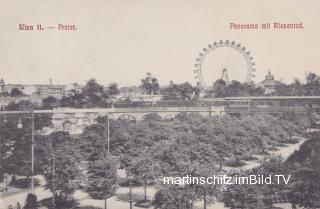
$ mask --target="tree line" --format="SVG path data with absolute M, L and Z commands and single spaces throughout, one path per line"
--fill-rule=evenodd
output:
M 194 86 L 191 83 L 187 82 L 177 84 L 172 81 L 166 86 L 160 86 L 157 78 L 150 73 L 147 73 L 145 78 L 141 79 L 140 89 L 147 94 L 152 95 L 158 94 L 162 95 L 162 100 L 176 100 L 184 101 L 197 100 L 203 97 L 208 98 L 246 96 L 265 96 L 265 89 L 260 86 L 241 82 L 234 80 L 227 85 L 225 81 L 220 79 L 214 82 L 212 86 L 205 91 L 198 85 Z M 95 79 L 90 79 L 80 91 L 73 90 L 66 95 L 59 99 L 52 96 L 43 99 L 41 103 L 36 105 L 28 101 L 11 102 L 6 108 L 8 110 L 15 110 L 26 109 L 26 107 L 31 106 L 35 109 L 51 109 L 59 107 L 87 108 L 106 107 L 112 107 L 112 101 L 120 92 L 118 85 L 116 83 L 112 83 L 107 86 L 98 83 Z M 297 79 L 291 84 L 281 84 L 276 86 L 270 96 L 315 96 L 320 95 L 320 77 L 316 74 L 311 72 L 306 74 L 304 83 Z M 16 95 L 14 90 L 14 95 Z

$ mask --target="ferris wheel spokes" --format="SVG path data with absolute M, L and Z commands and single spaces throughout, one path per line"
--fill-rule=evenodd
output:
M 236 41 L 230 41 L 228 40 L 224 41 L 220 40 L 219 42 L 216 41 L 212 43 L 213 44 L 209 43 L 207 48 L 203 48 L 202 52 L 199 53 L 199 57 L 196 58 L 196 64 L 193 66 L 197 69 L 194 70 L 195 76 L 196 80 L 197 79 L 200 86 L 205 89 L 208 88 L 207 82 L 206 81 L 203 76 L 202 71 L 202 66 L 205 59 L 208 54 L 217 48 L 226 47 L 232 48 L 239 52 L 244 58 L 246 62 L 247 66 L 247 73 L 246 77 L 245 82 L 250 83 L 252 83 L 252 78 L 254 78 L 256 69 L 254 68 L 255 64 L 255 63 L 252 56 L 250 56 L 250 51 L 247 51 L 246 47 L 240 45 L 242 44 L 238 43 L 234 42 Z

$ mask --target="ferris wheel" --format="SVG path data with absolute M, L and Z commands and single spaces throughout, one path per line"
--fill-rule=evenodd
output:
M 234 42 L 236 41 L 231 41 L 227 40 L 225 41 L 219 40 L 221 41 L 217 42 L 216 41 L 212 44 L 208 44 L 208 48 L 203 48 L 202 52 L 200 52 L 198 57 L 196 59 L 196 63 L 194 66 L 195 68 L 194 73 L 199 85 L 204 89 L 208 88 L 208 84 L 203 75 L 203 64 L 208 54 L 214 50 L 218 48 L 225 47 L 234 49 L 240 53 L 243 57 L 245 59 L 246 63 L 247 70 L 245 80 L 246 83 L 250 83 L 254 82 L 252 80 L 255 76 L 255 63 L 252 56 L 251 56 L 249 51 L 239 43 Z M 224 72 L 222 73 L 225 73 L 225 69 Z

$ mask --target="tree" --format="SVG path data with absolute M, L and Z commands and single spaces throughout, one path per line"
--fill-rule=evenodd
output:
M 257 168 L 252 169 L 252 171 L 248 173 L 250 174 L 264 176 L 270 175 L 273 176 L 281 174 L 283 175 L 287 174 L 287 168 L 283 162 L 283 160 L 281 156 L 272 156 L 270 159 L 265 161 L 262 165 Z M 278 184 L 268 184 L 258 185 L 264 197 L 264 203 L 268 208 L 272 208 L 273 206 L 272 197 L 278 192 L 285 190 L 287 185 L 282 182 Z
M 190 100 L 195 98 L 199 95 L 200 91 L 199 88 L 195 87 L 194 87 L 189 83 L 187 82 L 179 84 L 176 84 L 171 81 L 169 86 L 165 88 L 162 89 L 161 92 L 163 95 L 163 99 L 166 100 Z
M 206 97 L 224 97 L 226 94 L 226 89 L 227 85 L 225 81 L 221 79 L 219 79 L 215 81 L 212 87 L 212 90 L 209 90 L 207 93 Z
M 42 100 L 42 109 L 51 109 L 56 108 L 60 106 L 58 99 L 54 98 L 56 97 L 50 96 Z
M 133 176 L 133 178 L 137 180 L 144 185 L 144 201 L 147 201 L 147 187 L 149 183 L 157 178 L 160 174 L 160 170 L 159 165 L 151 156 L 148 152 L 143 152 L 137 158 L 133 159 L 131 167 L 131 173 Z
M 3 121 L 0 125 L 0 182 L 4 177 L 5 170 L 6 164 L 5 166 L 8 157 L 10 156 L 10 151 L 13 147 L 12 142 L 13 134 L 9 129 L 9 127 L 7 123 Z
M 320 144 L 319 140 L 320 134 L 318 133 L 313 133 L 311 139 L 306 142 L 300 146 L 300 149 L 291 155 L 286 162 L 286 164 L 289 168 L 289 172 L 293 172 L 293 176 L 289 186 L 289 200 L 292 204 L 293 208 L 299 205 L 308 208 L 318 208 L 320 205 L 320 187 L 318 183 L 320 176 L 320 155 L 318 150 L 320 149 Z
M 179 85 L 178 86 L 178 90 L 180 93 L 181 99 L 184 100 L 191 100 L 196 94 L 196 90 L 190 83 L 186 82 L 184 83 L 183 83 Z
M 42 130 L 42 128 L 47 127 L 52 127 L 52 115 L 50 114 L 34 114 L 34 127 L 35 131 Z M 30 128 L 28 129 L 30 132 L 31 128 L 30 126 L 32 123 L 32 118 L 27 118 L 23 124 L 26 128 Z
M 115 155 L 120 156 L 125 153 L 125 148 L 124 146 L 128 143 L 131 138 L 131 136 L 130 132 L 133 131 L 132 129 L 134 125 L 132 121 L 128 120 L 116 119 L 118 120 L 109 119 L 109 127 L 110 135 L 109 133 L 110 139 L 109 143 L 110 147 L 110 151 L 112 155 Z M 100 126 L 100 123 L 103 127 L 105 133 L 101 132 L 103 138 L 101 138 L 101 142 L 105 141 L 107 136 L 107 131 L 108 116 L 99 116 L 96 120 Z
M 90 79 L 86 84 L 84 88 L 83 89 L 84 93 L 88 95 L 98 94 L 103 92 L 103 86 L 98 83 L 95 79 Z
M 23 96 L 23 93 L 17 88 L 13 88 L 11 91 L 10 96 L 14 97 L 18 97 Z
M 224 203 L 225 207 L 233 209 L 239 208 L 248 209 L 264 208 L 265 204 L 264 205 L 264 200 L 263 191 L 258 187 L 261 185 L 240 184 L 232 184 L 234 185 L 229 185 L 223 194 L 223 198 L 222 199 Z M 240 173 L 238 176 L 242 176 Z
M 82 91 L 72 93 L 72 94 L 65 96 L 60 100 L 61 106 L 66 107 L 84 108 L 85 107 L 91 108 L 96 107 L 106 107 L 106 99 L 108 98 L 112 98 L 119 93 L 118 87 L 116 83 L 112 83 L 106 88 L 102 85 L 98 83 L 95 79 L 90 79 L 82 89 Z
M 148 72 L 147 74 L 146 72 L 146 77 L 140 81 L 142 82 L 142 83 L 140 87 L 145 90 L 147 94 L 157 94 L 159 92 L 160 88 L 158 81 L 158 79 L 154 77 L 152 77 L 152 74 Z
M 42 163 L 37 165 L 41 167 L 42 173 L 44 176 L 46 181 L 45 188 L 50 190 L 53 195 L 58 191 L 63 191 L 65 195 L 65 200 L 68 201 L 68 194 L 72 193 L 75 189 L 76 185 L 74 182 L 79 173 L 79 170 L 77 165 L 79 161 L 79 153 L 77 152 L 77 148 L 75 140 L 71 138 L 67 132 L 53 132 L 45 141 L 43 140 L 38 146 L 43 152 L 38 154 L 38 158 L 42 158 Z
M 316 75 L 316 74 L 311 72 L 307 72 L 306 77 L 306 83 L 309 84 L 320 84 L 320 76 Z
M 30 111 L 30 113 L 24 117 L 20 118 L 15 117 L 17 116 L 13 116 L 10 118 L 8 118 L 10 124 L 16 128 L 17 124 L 20 119 L 23 125 L 22 129 L 26 132 L 29 133 L 31 130 L 32 122 L 31 111 L 37 109 L 37 105 L 36 107 L 32 102 L 27 100 L 22 100 L 24 101 L 15 102 L 11 102 L 6 108 L 6 110 L 13 111 Z M 44 127 L 50 127 L 52 124 L 52 115 L 50 114 L 34 114 L 34 119 L 35 131 L 40 130 Z M 12 128 L 14 127 L 9 127 Z
M 12 154 L 8 156 L 5 160 L 5 167 L 6 171 L 10 174 L 15 175 L 25 176 L 29 178 L 32 175 L 31 170 L 31 134 L 24 134 L 21 139 L 17 140 L 14 139 L 13 150 Z M 35 164 L 34 171 L 34 175 L 40 174 L 41 172 L 41 165 L 43 164 L 43 160 L 42 156 L 38 155 L 42 152 L 40 146 L 35 146 Z M 35 144 L 39 145 L 39 141 L 43 141 L 44 136 L 35 136 Z
M 87 191 L 90 196 L 95 199 L 105 199 L 105 200 L 114 194 L 116 190 L 117 184 L 117 171 L 116 164 L 115 160 L 109 157 L 104 159 L 100 159 L 96 161 L 90 162 L 88 169 L 88 186 Z
M 106 93 L 108 98 L 112 98 L 118 94 L 119 94 L 118 84 L 116 83 L 113 83 L 109 84 L 109 85 Z
M 177 86 L 178 85 L 174 84 L 171 80 L 170 83 L 168 87 L 164 88 L 161 89 L 161 94 L 163 95 L 163 99 L 166 100 L 176 100 L 180 97 L 179 94 L 178 89 L 177 91 Z
M 219 79 L 213 84 L 212 89 L 207 92 L 206 97 L 222 97 L 241 96 L 260 96 L 264 95 L 264 91 L 261 87 L 257 87 L 253 85 L 245 83 L 239 83 L 241 82 L 235 80 L 231 81 L 229 85 L 227 85 L 225 81 L 221 79 Z
M 320 206 L 320 187 L 319 182 L 320 176 L 320 172 L 318 171 L 306 168 L 302 168 L 297 171 L 296 172 L 294 176 L 294 182 L 292 183 L 291 190 L 289 194 L 289 201 L 293 204 L 293 208 L 297 205 L 307 208 L 319 208 Z
M 174 185 L 164 185 L 157 191 L 155 195 L 154 200 L 156 207 L 156 208 L 163 209 L 177 209 L 190 208 L 187 206 L 188 194 L 187 189 L 179 187 L 180 186 Z
M 212 184 L 212 185 L 206 183 L 204 184 L 195 184 L 187 185 L 192 188 L 189 188 L 195 191 L 195 192 L 194 196 L 199 200 L 203 200 L 203 209 L 206 209 L 208 204 L 212 203 L 214 202 L 214 198 L 220 196 L 219 191 L 220 190 L 217 185 Z M 193 172 L 191 173 L 193 177 L 196 176 L 199 178 L 204 177 L 206 178 L 211 177 L 215 175 L 215 169 L 213 165 L 202 163 L 196 163 L 192 165 L 193 168 Z
M 55 156 L 52 157 L 50 163 L 48 163 L 43 174 L 46 180 L 45 188 L 50 190 L 54 196 L 56 191 L 63 191 L 65 195 L 65 200 L 68 201 L 68 195 L 73 192 L 76 188 L 76 185 L 73 183 L 76 178 L 77 177 L 79 172 L 75 159 L 71 159 L 70 156 L 68 156 L 62 152 L 57 152 Z
M 38 209 L 39 207 L 38 201 L 37 200 L 37 196 L 33 194 L 29 193 L 27 196 L 25 204 L 23 208 L 24 209 Z
M 84 93 L 79 92 L 75 92 L 75 93 L 68 96 L 63 96 L 65 97 L 61 98 L 60 103 L 62 107 L 67 107 L 80 108 L 84 107 L 86 103 L 85 98 L 85 97 Z
M 104 107 L 105 105 L 105 100 L 107 96 L 103 89 L 103 86 L 98 83 L 97 82 L 95 79 L 92 79 L 88 81 L 86 85 L 83 89 L 83 93 L 85 97 L 85 106 L 88 107 Z
M 12 111 L 21 110 L 29 110 L 33 109 L 34 105 L 31 101 L 25 100 L 21 100 L 23 101 L 14 102 L 14 101 L 9 103 L 6 108 L 6 110 Z
M 32 175 L 30 166 L 31 164 L 31 138 L 28 137 L 31 135 L 25 135 L 21 140 L 17 141 L 14 145 L 14 153 L 11 155 L 6 159 L 6 168 L 7 172 L 14 175 L 18 175 L 30 177 Z
M 290 165 L 288 166 L 293 166 L 297 164 L 301 167 L 305 167 L 311 169 L 320 171 L 320 154 L 318 151 L 320 148 L 320 143 L 319 139 L 320 137 L 320 133 L 315 132 L 314 134 L 313 132 L 311 139 L 307 141 L 300 146 L 299 150 L 292 154 L 287 160 L 286 164 Z M 295 167 L 291 168 L 295 170 Z
M 320 76 L 316 74 L 311 72 L 307 72 L 305 78 L 305 82 L 304 84 L 299 81 L 300 80 L 295 79 L 293 83 L 289 84 L 285 84 L 277 85 L 276 88 L 275 93 L 274 91 L 273 95 L 282 96 L 315 96 L 320 95 Z
M 85 128 L 82 135 L 81 136 L 81 141 L 80 146 L 81 152 L 85 160 L 92 161 L 99 160 L 102 156 L 105 148 L 104 145 L 106 131 L 105 130 L 105 126 L 100 124 L 95 124 Z

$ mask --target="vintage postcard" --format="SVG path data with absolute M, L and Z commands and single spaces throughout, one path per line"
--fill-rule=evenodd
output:
M 223 209 L 289 209 L 320 208 L 320 38 L 320 0 L 284 0 L 93 0 L 0 0 L 0 209 Z

